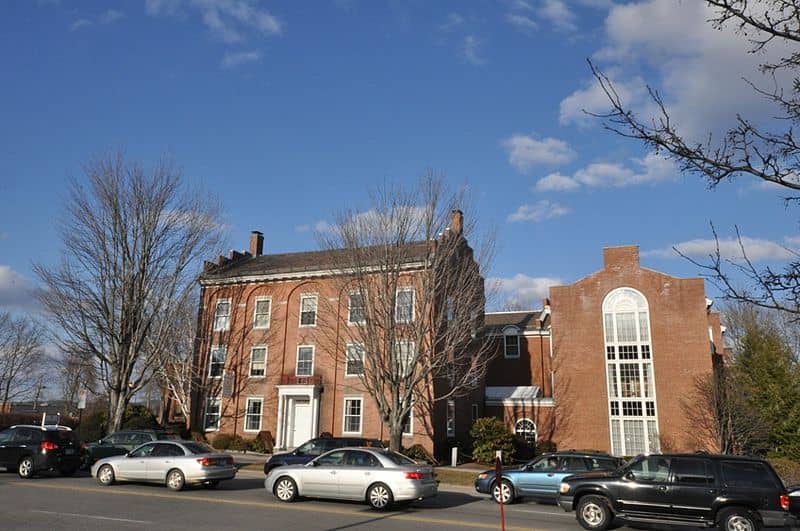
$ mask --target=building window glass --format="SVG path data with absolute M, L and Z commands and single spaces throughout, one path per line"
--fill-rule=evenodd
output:
M 299 346 L 297 353 L 296 376 L 313 376 L 314 358 L 314 346 Z
M 531 446 L 535 444 L 537 436 L 535 423 L 529 419 L 525 418 L 518 420 L 515 424 L 515 435 L 520 439 L 525 441 L 525 443 Z
M 261 377 L 265 376 L 267 352 L 267 347 L 252 347 L 251 352 L 250 368 L 249 377 Z
M 364 298 L 361 293 L 352 293 L 349 295 L 348 318 L 348 323 L 353 324 L 357 324 L 364 323 L 366 318 L 366 311 Z
M 362 398 L 344 398 L 344 420 L 343 433 L 361 433 L 362 411 Z
M 471 419 L 473 423 L 479 418 L 479 408 L 478 404 L 472 404 L 471 408 L 472 416 L 471 414 Z
M 219 429 L 220 416 L 221 410 L 221 400 L 218 398 L 209 398 L 206 402 L 204 425 L 205 431 L 215 431 Z
M 655 398 L 654 374 L 648 305 L 641 293 L 630 288 L 620 288 L 608 294 L 603 304 L 605 339 L 605 353 L 611 432 L 612 453 L 619 455 L 634 455 L 642 453 L 659 451 L 657 404 Z
M 356 344 L 348 344 L 346 347 L 345 372 L 345 376 L 361 376 L 364 372 L 364 349 L 362 345 Z
M 211 348 L 209 367 L 209 378 L 219 378 L 223 376 L 227 348 L 223 346 L 216 346 Z
M 396 294 L 395 309 L 395 321 L 401 323 L 411 323 L 414 319 L 414 288 L 404 288 L 397 290 Z
M 258 298 L 255 302 L 254 324 L 254 328 L 259 329 L 264 329 L 269 328 L 270 324 L 271 306 L 271 299 L 267 298 Z
M 447 437 L 455 437 L 455 412 L 455 400 L 448 400 L 446 407 L 446 431 Z
M 395 343 L 394 355 L 395 359 L 395 364 L 397 368 L 397 376 L 400 378 L 406 378 L 413 373 L 413 365 L 415 358 L 415 343 L 412 341 L 402 340 Z
M 520 353 L 519 336 L 514 333 L 504 333 L 504 350 L 505 358 L 520 358 Z
M 263 398 L 247 398 L 246 409 L 245 422 L 244 431 L 257 432 L 261 430 L 261 423 L 263 403 Z
M 316 295 L 301 295 L 300 310 L 300 326 L 316 326 L 317 308 L 318 299 Z
M 229 329 L 230 321 L 230 311 L 231 305 L 230 300 L 226 299 L 227 300 L 220 300 L 216 302 L 214 317 L 214 331 L 225 331 Z
M 408 436 L 413 435 L 413 407 L 409 411 L 404 420 L 402 434 Z

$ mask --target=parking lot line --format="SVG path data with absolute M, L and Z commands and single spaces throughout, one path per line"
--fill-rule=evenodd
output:
M 104 494 L 147 497 L 176 500 L 195 501 L 240 506 L 247 506 L 285 510 L 304 511 L 352 516 L 364 516 L 364 510 L 349 510 L 341 508 L 310 506 L 306 504 L 291 504 L 263 501 L 233 500 L 187 494 L 175 494 L 159 492 L 147 492 L 98 487 L 82 487 L 70 485 L 60 485 L 26 482 L 13 482 L 15 487 L 21 487 L 89 492 Z M 479 529 L 497 529 L 497 523 L 484 523 L 442 518 L 432 518 L 406 514 L 388 512 L 387 517 L 393 520 L 415 522 L 434 525 L 445 525 Z M 522 527 L 506 526 L 506 530 L 521 531 L 545 531 L 530 527 Z
M 29 512 L 61 516 L 66 516 L 100 520 L 122 522 L 140 524 L 151 524 L 151 521 L 147 521 L 130 519 L 110 517 L 73 513 L 67 513 L 52 511 L 36 510 L 32 510 Z

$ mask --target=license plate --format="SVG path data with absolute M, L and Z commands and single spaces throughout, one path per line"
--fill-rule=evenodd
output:
M 65 449 L 64 452 L 65 455 L 73 455 L 75 454 L 75 450 L 73 449 Z

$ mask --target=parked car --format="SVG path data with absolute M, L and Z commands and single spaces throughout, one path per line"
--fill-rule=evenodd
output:
M 89 466 L 100 459 L 116 455 L 123 455 L 131 451 L 137 447 L 147 442 L 162 440 L 176 440 L 180 438 L 177 435 L 171 432 L 165 430 L 149 429 L 140 429 L 138 430 L 125 430 L 112 433 L 94 443 L 89 443 L 87 446 L 85 465 Z
M 560 484 L 558 502 L 565 511 L 575 511 L 579 524 L 587 530 L 602 531 L 609 528 L 614 520 L 624 523 L 650 523 L 701 526 L 718 526 L 721 531 L 756 531 L 762 527 L 783 526 L 794 523 L 794 515 L 790 511 L 790 498 L 786 489 L 770 464 L 761 459 L 724 455 L 694 454 L 664 454 L 637 457 L 624 467 L 614 472 L 581 474 L 565 478 Z
M 394 502 L 418 500 L 435 496 L 439 490 L 431 466 L 420 465 L 403 455 L 380 448 L 359 447 L 336 449 L 323 454 L 303 465 L 290 465 L 273 469 L 265 478 L 265 488 L 280 500 L 286 502 L 292 502 L 299 496 L 365 501 L 374 509 L 381 510 L 390 507 Z
M 107 486 L 119 481 L 135 481 L 159 483 L 165 484 L 171 490 L 180 491 L 187 485 L 203 485 L 209 488 L 216 487 L 220 481 L 232 479 L 237 475 L 233 457 L 229 454 L 219 452 L 204 443 L 182 440 L 165 440 L 143 444 L 125 455 L 107 457 L 96 462 L 91 468 L 91 475 L 102 485 Z
M 72 476 L 80 466 L 81 458 L 81 443 L 78 437 L 69 427 L 57 425 L 33 425 L 16 425 L 0 432 L 0 465 L 8 470 L 16 470 L 20 477 L 27 479 L 42 471 L 57 471 L 66 476 Z
M 503 469 L 500 484 L 496 481 L 496 475 L 493 469 L 480 473 L 475 480 L 476 492 L 490 494 L 497 503 L 509 504 L 523 497 L 530 497 L 540 501 L 555 502 L 560 482 L 564 477 L 581 472 L 614 470 L 623 464 L 623 460 L 605 453 L 568 451 L 562 452 L 546 453 L 523 465 Z
M 264 469 L 265 475 L 275 468 L 281 466 L 297 464 L 305 464 L 321 454 L 334 449 L 346 447 L 370 447 L 383 448 L 383 444 L 380 440 L 355 437 L 320 437 L 309 440 L 290 452 L 274 454 L 265 462 Z

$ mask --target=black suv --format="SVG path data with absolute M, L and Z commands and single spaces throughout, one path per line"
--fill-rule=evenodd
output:
M 383 443 L 379 440 L 354 437 L 320 437 L 308 441 L 291 452 L 276 454 L 272 455 L 266 462 L 264 466 L 264 473 L 267 474 L 274 468 L 280 466 L 298 464 L 305 464 L 323 453 L 333 449 L 345 447 L 372 447 L 383 448 Z
M 32 478 L 37 472 L 58 470 L 62 475 L 70 476 L 74 474 L 81 464 L 81 442 L 75 433 L 68 427 L 51 425 L 40 426 L 32 425 L 15 425 L 0 432 L 0 465 L 8 470 L 16 470 L 21 478 Z
M 658 455 L 638 456 L 625 466 L 613 472 L 580 474 L 567 477 L 560 483 L 558 504 L 567 511 L 575 510 L 578 523 L 587 530 L 596 531 L 608 529 L 615 517 L 623 522 L 639 522 L 699 526 L 718 526 L 721 531 L 756 531 L 763 526 L 785 526 L 795 520 L 789 512 L 790 501 L 787 490 L 769 463 L 761 459 L 724 455 L 694 454 L 664 454 Z
M 138 430 L 128 430 L 118 431 L 108 435 L 95 443 L 89 443 L 87 449 L 87 453 L 84 465 L 89 466 L 100 459 L 116 455 L 124 455 L 142 444 L 153 441 L 162 440 L 177 440 L 181 438 L 174 433 L 165 430 L 151 429 L 140 429 Z

